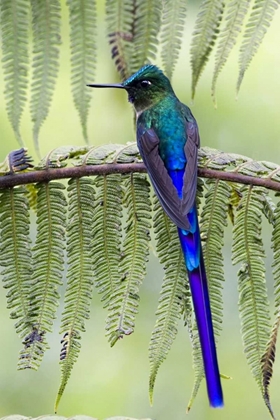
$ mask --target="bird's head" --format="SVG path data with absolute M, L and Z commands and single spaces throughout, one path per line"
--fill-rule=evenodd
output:
M 129 101 L 134 105 L 136 112 L 139 112 L 149 108 L 154 105 L 168 95 L 175 95 L 169 80 L 158 67 L 151 65 L 146 65 L 120 84 L 105 84 L 101 85 L 95 84 L 87 85 L 91 87 L 107 87 L 125 89 L 127 92 Z

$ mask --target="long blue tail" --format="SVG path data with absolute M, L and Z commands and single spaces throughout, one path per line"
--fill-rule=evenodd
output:
M 192 229 L 188 232 L 178 229 L 179 235 L 188 273 L 192 298 L 199 334 L 205 373 L 208 394 L 210 405 L 215 408 L 219 408 L 223 407 L 223 395 L 222 391 L 216 351 L 210 304 L 206 273 L 203 259 L 200 236 L 196 207 L 194 206 L 188 216 Z

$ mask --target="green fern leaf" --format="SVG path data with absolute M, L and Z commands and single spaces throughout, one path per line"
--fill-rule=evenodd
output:
M 125 228 L 125 236 L 123 246 L 123 256 L 119 264 L 120 276 L 119 282 L 116 284 L 109 306 L 109 312 L 106 328 L 110 343 L 112 347 L 120 337 L 131 334 L 134 330 L 134 324 L 135 316 L 138 311 L 139 297 L 139 288 L 145 276 L 146 268 L 146 264 L 148 259 L 150 234 L 149 229 L 150 231 L 151 205 L 149 197 L 150 187 L 146 175 L 136 173 L 131 175 L 126 179 L 125 186 L 125 192 L 124 203 L 127 210 L 127 220 Z
M 165 273 L 161 290 L 158 308 L 156 313 L 157 317 L 156 323 L 151 338 L 149 348 L 150 369 L 149 390 L 150 400 L 152 404 L 154 386 L 158 370 L 161 364 L 166 358 L 172 344 L 176 337 L 178 320 L 181 316 L 184 302 L 190 298 L 187 275 L 185 264 L 179 241 L 177 228 L 168 217 L 163 210 L 157 199 L 155 199 L 154 212 L 154 230 L 156 238 L 156 247 L 157 253 L 160 263 L 164 265 Z
M 88 83 L 93 80 L 94 76 L 96 48 L 95 35 L 96 37 L 96 6 L 95 1 L 89 0 L 68 0 L 67 4 L 69 8 L 70 22 L 71 63 L 72 69 L 72 89 L 75 106 L 79 114 L 83 132 L 84 139 L 88 144 L 87 125 L 87 121 L 91 95 L 86 85 Z
M 263 199 L 264 199 L 263 208 L 263 213 L 267 219 L 269 223 L 273 225 L 274 227 L 276 214 L 275 215 L 276 206 L 274 202 L 269 195 L 265 195 Z
M 261 361 L 269 339 L 270 318 L 269 313 L 269 306 L 265 281 L 264 251 L 261 236 L 261 214 L 263 210 L 265 189 L 259 187 L 243 186 L 240 191 L 242 195 L 241 200 L 236 212 L 235 224 L 233 232 L 233 256 L 232 254 L 233 264 L 241 264 L 238 274 L 239 284 L 239 306 L 241 321 L 241 327 L 245 354 L 253 375 L 264 397 L 265 392 L 263 384 L 262 364 Z
M 267 406 L 270 411 L 273 418 L 273 414 L 270 402 L 269 389 L 270 384 L 273 373 L 273 367 L 275 359 L 277 337 L 280 323 L 280 203 L 279 201 L 276 208 L 274 211 L 274 226 L 272 236 L 272 246 L 274 255 L 273 268 L 276 312 L 275 311 L 276 318 L 273 326 L 271 331 L 270 338 L 267 344 L 266 350 L 262 358 L 263 387 L 264 389 L 264 399 Z
M 109 42 L 111 46 L 112 56 L 115 62 L 116 67 L 120 75 L 123 80 L 129 77 L 132 73 L 132 69 L 131 67 L 132 63 L 133 47 L 132 43 L 134 35 L 134 21 L 137 8 L 137 0 L 106 0 L 107 29 L 109 38 Z
M 58 72 L 58 61 L 59 53 L 58 46 L 60 43 L 60 0 L 31 0 L 32 9 L 33 31 L 33 42 L 34 46 L 33 51 L 33 80 L 31 88 L 31 115 L 33 123 L 33 138 L 35 147 L 38 155 L 40 156 L 38 140 L 39 132 L 40 128 L 47 116 L 55 86 L 55 82 Z
M 212 96 L 215 104 L 216 102 L 216 85 L 219 74 L 225 64 L 241 30 L 243 23 L 245 17 L 251 0 L 233 0 L 228 4 L 227 14 L 225 18 L 226 26 L 221 33 L 219 38 L 219 42 L 216 54 L 215 63 L 215 67 L 212 82 Z
M 26 332 L 25 327 L 29 317 L 29 304 L 31 285 L 30 277 L 32 272 L 31 257 L 31 251 L 30 247 L 31 241 L 29 237 L 29 207 L 26 195 L 27 192 L 25 187 L 18 187 L 4 190 L 0 197 L 0 242 L 1 246 L 0 259 L 0 264 L 3 268 L 2 274 L 5 289 L 8 289 L 7 296 L 7 307 L 12 310 L 10 317 L 17 320 L 15 327 L 18 334 L 23 337 Z
M 66 210 L 66 200 L 63 191 L 65 187 L 63 184 L 56 182 L 37 184 L 37 234 L 35 244 L 32 250 L 33 255 L 32 260 L 33 271 L 32 276 L 32 287 L 30 294 L 29 313 L 26 328 L 28 332 L 23 342 L 25 348 L 21 350 L 18 365 L 18 369 L 23 369 L 27 368 L 38 369 L 45 351 L 48 347 L 45 337 L 45 332 L 52 332 L 52 327 L 60 297 L 57 291 L 58 286 L 62 285 L 62 279 L 64 258 L 63 257 Z
M 274 214 L 275 216 L 275 221 L 272 236 L 272 245 L 274 256 L 273 266 L 274 284 L 275 301 L 276 313 L 280 312 L 280 202 L 278 201 Z M 279 197 L 279 194 L 276 195 Z
M 164 68 L 166 76 L 171 79 L 174 68 L 177 60 L 178 60 L 179 52 L 183 38 L 183 32 L 187 9 L 185 0 L 164 0 L 163 5 L 162 30 L 161 42 L 162 46 L 162 51 L 161 55 Z
M 217 36 L 222 18 L 224 8 L 224 4 L 222 0 L 203 0 L 201 4 L 199 13 L 198 13 L 195 25 L 191 47 L 191 56 L 192 78 L 192 98 L 194 98 L 197 84 L 200 76 L 208 60 L 214 46 Z
M 249 20 L 246 26 L 246 30 L 244 36 L 243 42 L 240 49 L 239 68 L 239 75 L 237 85 L 237 92 L 238 94 L 245 73 L 253 57 L 257 51 L 268 29 L 273 18 L 275 12 L 279 5 L 279 1 L 275 0 L 255 0 L 255 1 Z
M 9 120 L 11 124 L 17 140 L 22 147 L 25 142 L 23 142 L 20 131 L 20 121 L 27 97 L 26 93 L 28 82 L 28 48 L 29 4 L 29 0 L 1 0 L 0 4 L 1 16 L 2 59 L 5 84 L 5 89 L 4 93 L 6 101 L 6 107 Z
M 94 240 L 92 251 L 93 261 L 93 265 L 95 276 L 95 285 L 97 289 L 102 296 L 102 300 L 104 303 L 104 308 L 108 306 L 115 287 L 121 278 L 118 270 L 121 254 L 121 236 L 122 198 L 121 175 L 116 174 L 112 175 L 95 177 L 95 184 L 97 191 L 95 202 L 95 208 L 93 220 L 93 231 L 92 236 Z
M 276 419 L 273 412 L 270 400 L 269 388 L 273 373 L 273 367 L 275 360 L 276 349 L 276 345 L 278 333 L 280 322 L 280 313 L 278 313 L 276 317 L 266 349 L 266 350 L 261 360 L 261 364 L 263 377 L 263 390 L 264 388 L 263 397 L 266 405 L 273 419 Z
M 208 282 L 212 316 L 214 330 L 216 343 L 222 328 L 223 313 L 222 300 L 222 291 L 224 279 L 223 262 L 223 256 L 222 252 L 223 244 L 224 230 L 227 225 L 227 215 L 231 189 L 230 185 L 223 181 L 215 180 L 207 180 L 208 191 L 205 196 L 205 202 L 201 216 L 200 223 L 201 238 L 202 242 L 204 259 Z M 201 381 L 204 377 L 204 370 L 198 333 L 196 322 L 192 329 L 193 360 L 195 375 L 194 385 L 188 406 L 188 412 L 193 403 L 199 389 Z
M 136 0 L 136 13 L 134 17 L 133 28 L 133 50 L 134 54 L 132 58 L 132 73 L 136 72 L 141 67 L 148 62 L 156 58 L 159 29 L 160 31 L 161 18 L 162 2 L 155 0 Z
M 78 357 L 80 346 L 81 332 L 85 332 L 85 319 L 89 319 L 90 304 L 92 295 L 93 281 L 91 248 L 92 244 L 91 226 L 93 218 L 94 206 L 94 196 L 93 181 L 89 178 L 82 178 L 80 179 L 70 179 L 68 184 L 69 202 L 69 219 L 67 229 L 68 236 L 67 241 L 68 270 L 67 277 L 67 287 L 65 297 L 64 310 L 62 315 L 61 332 L 63 335 L 62 344 L 63 344 L 60 356 L 61 362 L 61 381 L 56 400 L 55 407 L 55 413 L 70 376 L 72 368 Z

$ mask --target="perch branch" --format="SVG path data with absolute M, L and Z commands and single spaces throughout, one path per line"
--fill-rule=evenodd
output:
M 93 175 L 105 175 L 115 173 L 119 173 L 124 174 L 132 172 L 147 172 L 143 163 L 109 163 L 111 164 L 91 165 L 79 166 L 75 167 L 55 168 L 40 170 L 36 170 L 28 172 L 12 174 L 0 177 L 0 189 L 12 187 L 25 184 L 43 182 L 47 182 L 52 180 L 70 178 L 76 178 Z M 198 168 L 198 176 L 205 178 L 213 178 L 238 183 L 264 187 L 276 191 L 280 191 L 280 182 L 273 181 L 269 178 L 258 178 L 234 172 L 228 172 L 210 169 L 208 168 Z

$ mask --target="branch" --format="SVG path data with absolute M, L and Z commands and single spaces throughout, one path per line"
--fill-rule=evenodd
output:
M 93 165 L 89 165 L 61 168 L 54 168 L 7 175 L 0 177 L 0 189 L 13 187 L 18 185 L 42 182 L 46 182 L 57 179 L 72 178 L 79 178 L 84 176 L 97 175 L 106 175 L 114 173 L 119 173 L 124 174 L 134 172 L 142 173 L 147 171 L 143 163 L 108 163 L 110 164 Z M 250 176 L 234 172 L 228 172 L 206 168 L 198 168 L 198 176 L 205 178 L 213 178 L 242 184 L 246 184 L 256 186 L 261 186 L 276 191 L 280 191 L 280 182 L 274 181 L 267 177 L 263 177 L 265 178 Z

